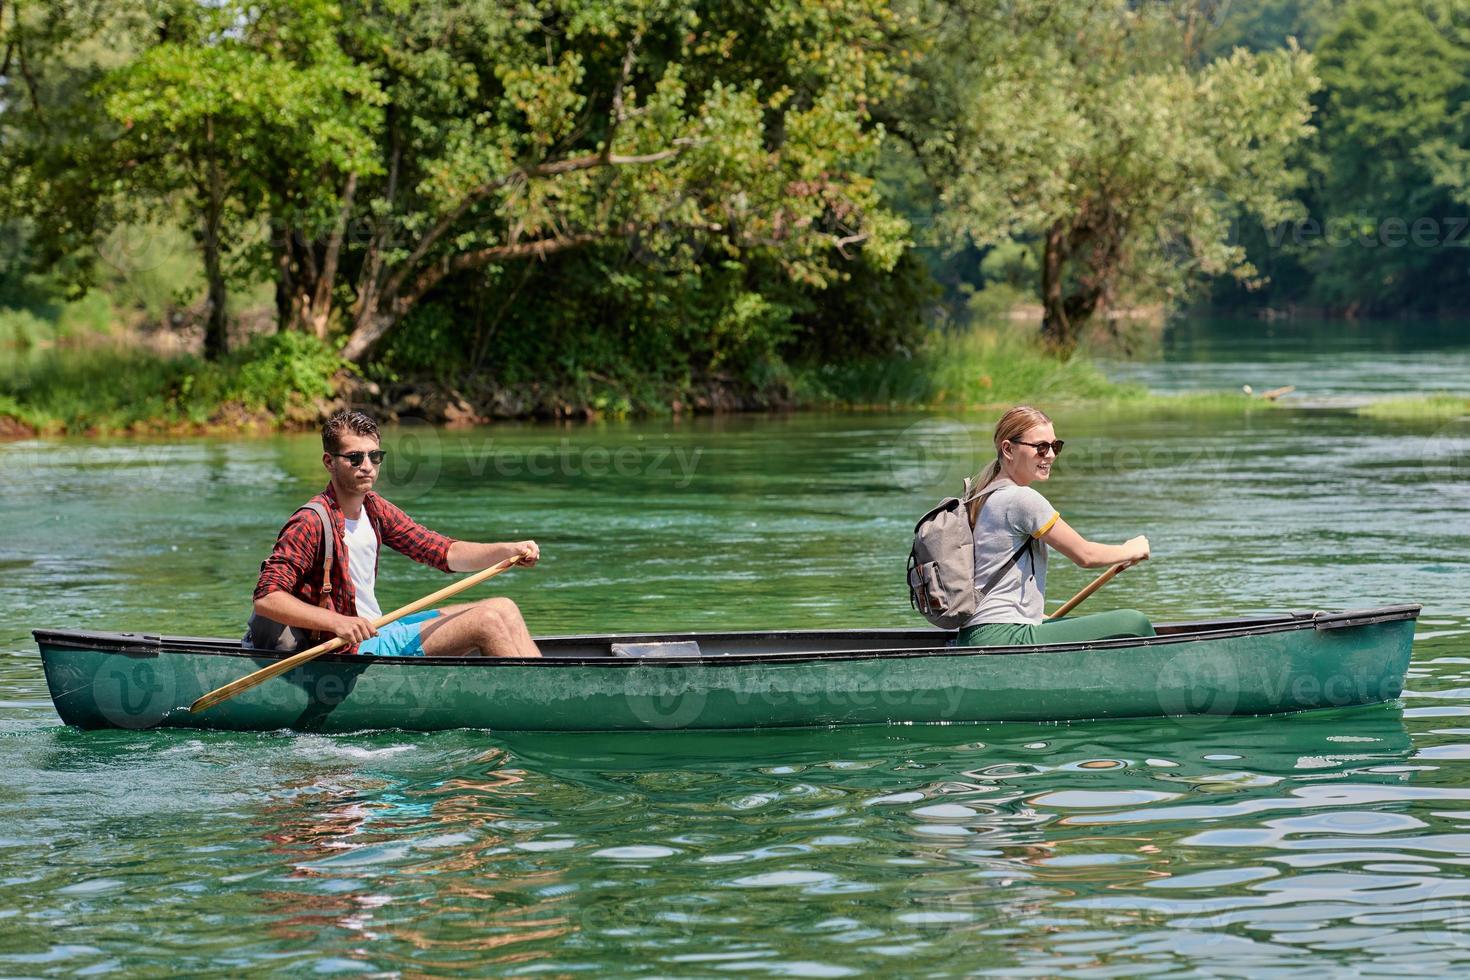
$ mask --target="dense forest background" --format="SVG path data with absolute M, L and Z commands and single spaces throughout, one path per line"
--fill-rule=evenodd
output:
M 755 5 L 679 0 L 547 0 L 507 3 L 388 0 L 0 0 L 0 349 L 15 355 L 0 392 L 0 414 L 37 418 L 37 392 L 118 375 L 115 362 L 82 375 L 58 365 L 95 337 L 147 341 L 126 373 L 162 390 L 159 412 L 188 403 L 194 416 L 227 399 L 282 410 L 277 391 L 329 395 L 342 368 L 365 385 L 432 382 L 484 414 L 658 410 L 718 388 L 756 405 L 791 398 L 807 380 L 899 361 L 932 364 L 954 356 L 953 337 L 997 320 L 1018 323 L 1051 358 L 1095 344 L 1128 344 L 1137 315 L 1200 307 L 1355 316 L 1440 313 L 1470 309 L 1470 0 L 773 0 Z

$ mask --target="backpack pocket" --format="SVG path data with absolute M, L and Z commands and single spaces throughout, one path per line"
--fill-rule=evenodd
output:
M 922 615 L 946 614 L 946 596 L 940 576 L 939 562 L 928 562 L 912 566 L 909 571 L 909 582 L 911 603 Z

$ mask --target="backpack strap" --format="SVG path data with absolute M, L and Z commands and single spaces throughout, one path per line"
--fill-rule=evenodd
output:
M 328 597 L 332 594 L 331 576 L 334 559 L 333 534 L 333 525 L 325 506 L 313 499 L 297 510 L 309 510 L 315 513 L 321 521 L 323 533 L 321 554 L 322 558 L 323 576 L 320 592 L 323 607 L 328 604 Z
M 1018 562 L 1022 555 L 1031 550 L 1034 540 L 1029 534 L 1026 541 L 1014 552 L 1003 566 L 993 574 L 985 584 L 978 591 L 978 596 L 983 597 L 989 593 L 1006 573 Z
M 994 574 L 977 591 L 977 597 L 984 597 L 997 585 L 1000 580 L 1020 559 L 1022 555 L 1032 551 L 1035 539 L 1028 534 L 1026 540 Z M 992 494 L 1015 484 L 1008 483 L 993 489 L 987 489 L 970 499 L 971 481 L 967 478 L 964 483 L 964 498 L 972 532 L 978 523 L 978 518 L 981 510 Z M 1035 561 L 1033 553 L 1033 567 Z
M 1009 479 L 997 486 L 994 481 L 978 493 L 970 478 L 965 478 L 960 499 L 964 503 L 972 531 L 977 525 L 980 512 L 984 505 L 994 493 L 1006 488 L 1016 486 Z

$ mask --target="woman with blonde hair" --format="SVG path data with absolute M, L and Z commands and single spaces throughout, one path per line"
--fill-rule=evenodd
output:
M 1045 621 L 1044 602 L 1048 548 L 1054 548 L 1082 568 L 1097 568 L 1149 558 L 1149 540 L 1140 534 L 1121 545 L 1107 545 L 1087 540 L 1074 530 L 1031 484 L 1047 480 L 1064 443 L 1056 438 L 1052 420 L 1035 407 L 1019 406 L 1006 411 L 994 429 L 995 458 L 971 482 L 968 503 L 974 538 L 975 582 L 983 588 L 976 612 L 960 630 L 958 644 L 969 646 L 1015 645 L 1078 642 L 1119 637 L 1153 636 L 1155 632 L 1146 617 L 1136 610 L 1121 610 Z

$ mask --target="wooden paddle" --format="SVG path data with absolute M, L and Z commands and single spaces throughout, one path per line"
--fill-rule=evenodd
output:
M 191 713 L 198 713 L 326 653 L 346 646 L 341 638 L 335 637 L 329 641 L 271 664 L 246 676 L 205 694 L 192 703 L 189 709 Z M 433 606 L 469 588 L 505 571 L 526 558 L 526 554 L 518 554 L 372 621 L 374 628 L 379 629 L 401 618 Z
M 1138 562 L 1128 561 L 1114 565 L 1051 614 L 1044 618 L 1048 620 L 1061 618 L 1071 611 L 1104 585 L 1120 572 Z

